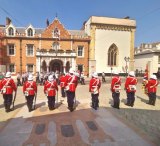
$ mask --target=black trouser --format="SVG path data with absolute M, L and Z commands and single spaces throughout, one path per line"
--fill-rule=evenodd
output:
M 73 108 L 75 95 L 75 92 L 68 91 L 66 92 L 67 96 L 68 108 Z
M 33 102 L 34 96 L 35 95 L 28 95 L 30 96 L 26 96 L 27 104 L 28 110 L 31 111 L 32 109 Z
M 134 105 L 135 97 L 135 92 L 127 92 L 127 105 L 132 106 Z
M 13 95 L 11 94 L 3 94 L 4 104 L 6 111 L 9 111 L 10 109 L 10 107 L 12 103 Z
M 55 103 L 55 96 L 47 96 L 48 100 L 48 106 L 50 110 L 54 109 Z
M 25 78 L 23 76 L 22 80 L 22 84 L 26 83 L 25 82 Z
M 21 86 L 21 82 L 20 79 L 17 79 L 17 86 Z
M 99 98 L 99 93 L 97 94 L 91 94 L 92 100 L 92 106 L 94 109 L 98 109 L 96 108 L 99 107 L 99 101 L 98 96 Z
M 120 101 L 119 96 L 120 98 L 120 92 L 112 92 L 113 104 L 113 105 L 115 108 L 119 108 Z
M 61 93 L 62 97 L 65 97 L 65 94 L 64 87 L 61 87 Z
M 156 99 L 156 92 L 152 92 L 148 93 L 149 100 L 149 104 L 154 105 L 155 105 Z

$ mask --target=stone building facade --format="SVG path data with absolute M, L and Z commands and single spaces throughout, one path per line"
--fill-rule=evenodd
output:
M 89 71 L 91 72 L 95 71 L 99 73 L 105 72 L 106 73 L 110 73 L 114 70 L 118 70 L 120 73 L 124 73 L 129 71 L 130 70 L 134 70 L 134 42 L 135 38 L 136 22 L 135 20 L 129 19 L 129 17 L 121 18 L 117 18 L 103 17 L 91 16 L 85 24 L 85 32 L 91 37 L 90 48 L 89 46 L 90 51 L 89 56 Z M 129 58 L 128 62 L 126 63 L 124 59 L 125 57 Z
M 68 72 L 69 68 L 71 67 L 77 70 L 83 71 L 85 75 L 89 75 L 95 71 L 99 73 L 105 72 L 110 74 L 113 70 L 117 70 L 121 73 L 127 72 L 130 70 L 134 70 L 134 44 L 136 25 L 136 21 L 132 20 L 127 17 L 122 19 L 120 18 L 115 18 L 103 17 L 91 16 L 88 20 L 84 22 L 81 30 L 67 30 L 57 17 L 53 22 L 49 24 L 47 20 L 47 28 L 36 28 L 31 25 L 24 27 L 17 27 L 13 25 L 11 21 L 7 20 L 5 25 L 0 27 L 2 34 L 1 42 L 3 43 L 3 47 L 0 48 L 3 53 L 2 58 L 1 70 L 2 69 L 2 65 L 5 66 L 5 71 L 9 70 L 14 74 L 18 72 L 33 72 L 33 73 L 45 71 L 53 71 Z M 128 62 L 123 59 L 126 57 L 130 58 Z
M 154 73 L 157 73 L 158 70 L 160 70 L 160 42 L 156 42 L 158 43 L 144 43 L 139 46 L 135 48 L 135 70 L 138 70 L 144 72 L 146 68 L 146 64 L 148 66 L 149 74 L 150 75 Z

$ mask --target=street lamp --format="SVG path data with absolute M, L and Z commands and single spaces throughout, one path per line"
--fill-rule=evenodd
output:
M 126 63 L 125 70 L 126 68 L 126 77 L 127 75 L 127 71 L 128 67 L 127 62 L 129 62 L 130 58 L 128 57 L 124 57 L 124 59 Z
M 111 79 L 112 77 L 112 69 L 113 71 L 112 65 L 110 69 L 111 69 Z

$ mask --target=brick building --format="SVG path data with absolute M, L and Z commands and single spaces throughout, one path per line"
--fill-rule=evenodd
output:
M 68 72 L 69 68 L 72 67 L 76 70 L 82 71 L 87 75 L 89 71 L 88 64 L 88 55 L 89 49 L 90 37 L 85 34 L 84 30 L 67 30 L 56 17 L 50 25 L 47 20 L 47 24 L 46 28 L 35 28 L 31 25 L 24 27 L 15 27 L 8 17 L 6 20 L 6 25 L 0 27 L 3 37 L 0 38 L 2 44 L 3 42 L 3 48 L 1 45 L 1 50 L 3 53 L 0 58 L 5 66 L 5 68 L 1 71 L 11 71 L 13 75 L 18 72 L 22 73 L 23 72 L 31 72 L 33 73 L 45 71 L 55 71 L 57 70 L 61 72 Z
M 1 55 L 2 61 L 5 66 L 5 70 L 9 70 L 14 74 L 18 72 L 32 72 L 34 73 L 44 71 L 54 71 L 58 70 L 61 72 L 68 72 L 69 68 L 71 67 L 77 70 L 83 71 L 85 75 L 90 74 L 95 71 L 98 73 L 104 72 L 111 75 L 113 70 L 117 70 L 121 73 L 127 72 L 130 70 L 134 70 L 134 45 L 136 25 L 136 21 L 128 18 L 130 17 L 121 18 L 99 17 L 95 16 L 91 16 L 83 25 L 82 30 L 67 30 L 56 17 L 53 22 L 49 24 L 49 20 L 45 23 L 47 24 L 46 28 L 35 28 L 31 25 L 24 27 L 15 27 L 12 23 L 10 19 L 6 19 L 6 26 L 0 26 L 2 33 L 1 41 L 3 45 L 1 48 L 3 55 Z M 128 62 L 123 58 L 129 58 Z

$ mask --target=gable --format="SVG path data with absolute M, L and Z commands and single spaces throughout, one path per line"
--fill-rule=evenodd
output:
M 70 35 L 69 30 L 68 32 L 57 18 L 55 19 L 54 20 L 44 31 L 43 33 L 42 31 L 42 37 L 45 38 L 53 38 L 53 34 L 55 29 L 57 28 L 58 29 L 60 33 L 59 32 L 60 38 L 70 38 Z

